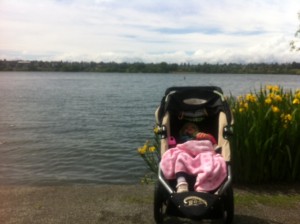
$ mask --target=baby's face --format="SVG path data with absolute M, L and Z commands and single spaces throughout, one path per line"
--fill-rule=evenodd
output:
M 197 131 L 199 131 L 194 127 L 196 126 L 190 125 L 189 125 L 185 128 L 184 133 L 184 134 L 188 135 L 192 135 L 193 134 Z

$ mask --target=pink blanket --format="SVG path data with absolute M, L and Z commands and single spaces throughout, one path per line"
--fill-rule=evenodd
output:
M 165 152 L 160 163 L 161 169 L 166 179 L 175 179 L 178 172 L 184 172 L 190 175 L 196 176 L 196 182 L 194 186 L 195 191 L 205 191 L 205 192 L 214 190 L 221 185 L 221 184 L 227 176 L 226 164 L 222 156 L 216 153 L 211 142 L 207 140 L 203 140 L 199 141 L 195 140 L 191 140 L 182 144 L 178 144 L 175 148 L 172 148 Z

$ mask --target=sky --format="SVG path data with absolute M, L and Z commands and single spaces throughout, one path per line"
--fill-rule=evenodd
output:
M 22 60 L 108 62 L 133 62 L 156 63 L 164 62 L 171 63 L 283 63 L 300 62 L 300 52 L 290 52 L 289 44 L 291 40 L 296 39 L 294 35 L 300 24 L 298 17 L 300 10 L 300 0 L 294 0 L 134 0 L 0 0 L 0 60 Z

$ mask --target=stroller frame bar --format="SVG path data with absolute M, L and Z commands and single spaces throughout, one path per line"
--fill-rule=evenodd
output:
M 163 175 L 161 169 L 159 165 L 158 176 L 158 178 L 160 182 L 165 188 L 168 192 L 168 193 L 173 194 L 174 192 L 173 190 L 165 180 L 162 175 Z
M 222 195 L 232 183 L 232 173 L 231 166 L 229 165 L 227 165 L 227 179 L 224 184 L 223 183 L 217 192 L 215 192 L 219 195 Z

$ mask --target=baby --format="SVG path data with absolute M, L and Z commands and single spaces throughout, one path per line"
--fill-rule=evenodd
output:
M 185 124 L 184 124 L 179 133 L 180 135 L 180 142 L 185 142 L 189 140 L 207 140 L 211 141 L 213 145 L 216 145 L 217 143 L 215 139 L 211 134 L 207 134 L 203 132 L 199 132 L 198 126 L 195 124 L 190 122 Z
M 212 191 L 218 187 L 226 177 L 226 165 L 224 160 L 220 155 L 215 153 L 215 149 L 217 145 L 215 138 L 212 135 L 200 132 L 196 124 L 192 123 L 186 123 L 180 131 L 180 140 L 184 144 L 179 144 L 174 148 L 169 149 L 162 157 L 161 166 L 162 171 L 166 179 L 177 179 L 177 192 L 179 193 L 188 191 L 187 176 L 196 176 L 196 181 L 194 187 L 195 191 Z

